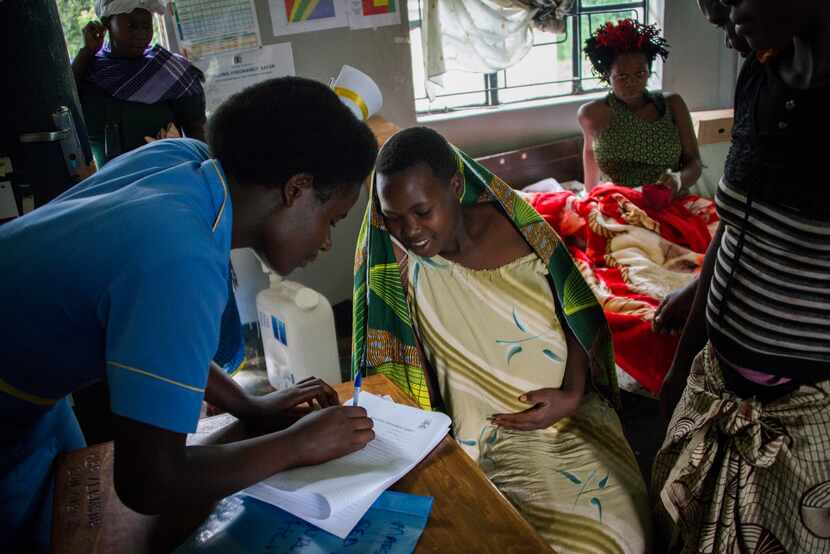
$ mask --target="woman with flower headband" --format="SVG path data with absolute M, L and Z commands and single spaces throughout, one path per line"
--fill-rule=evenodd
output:
M 615 23 L 608 22 L 586 41 L 585 52 L 601 80 L 610 84 L 612 90 L 606 98 L 585 104 L 579 112 L 579 121 L 585 135 L 584 161 L 585 183 L 588 192 L 600 183 L 608 182 L 627 187 L 647 187 L 646 196 L 654 196 L 657 210 L 668 205 L 667 193 L 674 197 L 682 195 L 700 176 L 702 167 L 688 109 L 680 95 L 647 91 L 646 87 L 654 63 L 658 57 L 664 60 L 668 57 L 668 45 L 655 26 L 644 25 L 629 18 Z M 658 193 L 654 186 L 667 187 Z
M 701 163 L 688 109 L 680 95 L 647 91 L 647 83 L 654 61 L 668 57 L 668 45 L 657 28 L 627 19 L 601 26 L 586 42 L 585 51 L 600 79 L 610 84 L 611 90 L 606 97 L 581 106 L 578 118 L 584 134 L 584 173 L 588 197 L 578 198 L 569 193 L 536 195 L 530 202 L 564 237 L 571 237 L 571 251 L 603 306 L 612 331 L 618 365 L 625 371 L 628 387 L 656 394 L 671 363 L 678 338 L 658 326 L 654 317 L 662 300 L 691 281 L 701 264 L 717 220 L 712 201 L 686 194 L 701 173 Z
M 707 253 L 694 302 L 674 362 L 660 393 L 664 412 L 672 417 L 665 440 L 655 462 L 652 483 L 661 529 L 670 530 L 683 552 L 830 552 L 830 298 L 830 191 L 815 168 L 827 154 L 821 134 L 830 122 L 830 4 L 824 0 L 801 1 L 787 9 L 770 0 L 721 0 L 738 35 L 754 50 L 743 65 L 736 87 L 733 137 L 716 200 L 722 223 Z

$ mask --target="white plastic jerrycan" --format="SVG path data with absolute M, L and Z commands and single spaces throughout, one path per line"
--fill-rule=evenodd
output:
M 318 377 L 331 384 L 341 383 L 333 310 L 324 296 L 298 283 L 286 280 L 263 264 L 263 270 L 269 275 L 270 287 L 257 294 L 256 301 L 269 383 L 279 391 L 311 376 Z

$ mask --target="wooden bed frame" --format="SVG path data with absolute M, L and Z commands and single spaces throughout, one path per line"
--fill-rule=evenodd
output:
M 547 178 L 553 178 L 562 183 L 573 181 L 583 182 L 583 170 L 582 157 L 583 137 L 580 135 L 561 139 L 545 144 L 529 146 L 521 149 L 476 158 L 479 162 L 514 188 L 520 189 Z M 398 126 L 379 116 L 372 116 L 367 122 L 377 139 L 379 146 L 383 145 L 389 137 L 399 130 Z
M 530 146 L 516 150 L 479 157 L 479 162 L 514 188 L 521 189 L 547 178 L 553 178 L 562 183 L 570 181 L 584 182 L 582 158 L 583 140 L 581 135 L 568 137 L 544 144 Z M 716 142 L 727 142 L 731 139 L 732 110 L 716 110 L 692 113 L 699 144 L 704 145 Z M 374 116 L 366 122 L 375 134 L 380 146 L 398 130 L 397 126 L 379 116 Z
M 583 141 L 582 136 L 563 138 L 550 143 L 531 146 L 516 150 L 478 158 L 477 161 L 514 188 L 520 189 L 547 178 L 553 178 L 562 183 L 574 180 L 583 182 L 583 172 L 582 153 Z

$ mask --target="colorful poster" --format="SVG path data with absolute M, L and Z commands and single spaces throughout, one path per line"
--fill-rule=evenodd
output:
M 362 12 L 364 16 L 394 13 L 396 9 L 394 0 L 362 0 L 363 12 Z
M 274 36 L 288 35 L 348 26 L 348 22 L 344 0 L 269 0 L 273 30 Z
M 348 0 L 348 9 L 349 27 L 356 30 L 360 29 L 373 28 L 383 26 L 400 24 L 399 0 Z
M 335 16 L 334 0 L 285 0 L 286 11 L 288 22 L 293 23 L 297 23 L 310 20 L 330 18 Z

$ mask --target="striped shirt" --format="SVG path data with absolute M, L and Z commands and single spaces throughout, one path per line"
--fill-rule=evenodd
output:
M 803 217 L 796 212 L 753 199 L 748 220 L 746 216 L 747 197 L 743 192 L 722 180 L 716 196 L 716 204 L 724 231 L 717 257 L 707 305 L 709 336 L 716 350 L 743 367 L 776 375 L 809 381 L 830 370 L 830 222 Z M 743 248 L 739 246 L 744 225 Z

